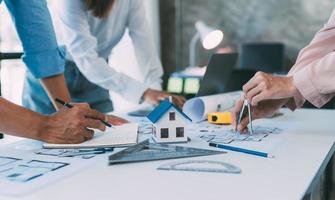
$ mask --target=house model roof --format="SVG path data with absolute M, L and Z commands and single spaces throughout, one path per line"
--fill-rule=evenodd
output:
M 191 121 L 193 121 L 184 113 L 176 106 L 168 100 L 165 100 L 161 102 L 147 117 L 152 123 L 156 123 L 171 107 L 175 108 L 182 116 Z

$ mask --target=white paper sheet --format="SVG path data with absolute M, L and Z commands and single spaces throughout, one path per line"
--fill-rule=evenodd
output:
M 96 132 L 91 140 L 89 140 L 83 143 L 77 144 L 49 144 L 47 143 L 43 144 L 44 149 L 45 148 L 63 148 L 61 149 L 68 148 L 86 148 L 109 147 L 123 147 L 135 144 L 137 143 L 138 135 L 138 124 L 136 123 L 128 123 L 121 126 L 114 126 L 110 128 L 107 128 L 105 132 Z
M 242 91 L 235 91 L 237 92 L 232 92 L 214 95 L 200 97 L 196 97 L 191 99 L 186 102 L 183 108 L 183 112 L 191 118 L 193 122 L 199 122 L 203 120 L 207 119 L 207 113 L 212 112 L 221 111 L 225 111 L 230 109 L 234 107 L 236 101 L 240 99 L 241 95 L 243 94 Z

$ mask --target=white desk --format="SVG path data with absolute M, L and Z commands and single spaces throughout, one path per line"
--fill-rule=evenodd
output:
M 234 152 L 220 155 L 204 157 L 199 159 L 219 160 L 239 166 L 242 170 L 242 174 L 226 174 L 191 172 L 163 171 L 155 170 L 159 165 L 167 161 L 156 161 L 152 162 L 107 166 L 107 154 L 105 162 L 99 163 L 64 180 L 49 186 L 29 195 L 19 198 L 28 200 L 37 199 L 53 200 L 66 199 L 81 199 L 85 200 L 100 199 L 149 199 L 156 200 L 215 199 L 283 199 L 287 200 L 294 199 L 301 199 L 310 189 L 323 171 L 330 158 L 334 154 L 335 128 L 335 111 L 323 110 L 298 110 L 294 112 L 283 110 L 285 115 L 274 119 L 259 120 L 259 124 L 280 126 L 287 130 L 282 134 L 276 135 L 282 142 L 278 148 L 272 153 L 277 156 L 273 160 Z M 0 199 L 11 199 L 6 196 Z

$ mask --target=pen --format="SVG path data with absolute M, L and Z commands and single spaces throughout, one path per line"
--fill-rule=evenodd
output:
M 70 104 L 60 99 L 56 98 L 55 97 L 55 101 L 58 102 L 58 103 L 63 105 L 64 106 L 69 107 L 67 108 L 72 108 L 74 107 Z M 105 121 L 101 120 L 100 120 L 103 124 L 109 127 L 112 127 L 112 125 Z
M 253 155 L 257 156 L 270 158 L 274 158 L 274 156 L 270 154 L 263 152 L 251 150 L 235 147 L 226 145 L 213 143 L 209 143 L 209 146 L 214 147 L 215 147 L 228 150 L 239 152 Z

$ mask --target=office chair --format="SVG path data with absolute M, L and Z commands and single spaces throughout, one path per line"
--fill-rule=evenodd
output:
M 243 43 L 240 48 L 239 64 L 239 68 L 244 69 L 249 69 L 270 73 L 283 72 L 284 52 L 284 44 L 280 43 Z

